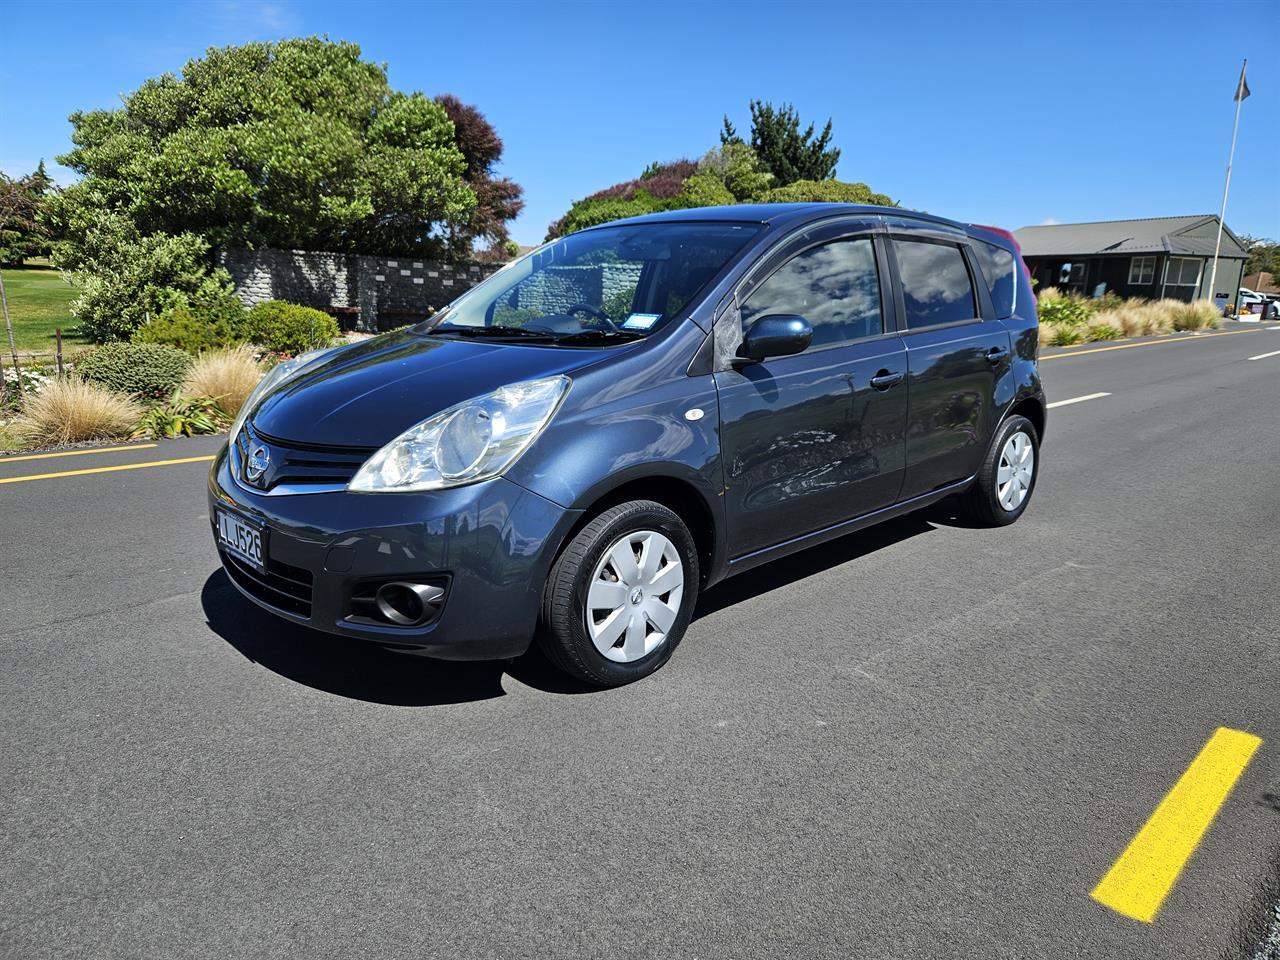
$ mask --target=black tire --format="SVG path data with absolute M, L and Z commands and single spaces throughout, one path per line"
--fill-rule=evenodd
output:
M 1008 418 L 996 433 L 982 462 L 975 482 L 961 497 L 961 501 L 970 519 L 983 526 L 1003 526 L 1015 522 L 1025 511 L 1034 492 L 1040 464 L 1039 438 L 1034 425 L 1025 417 L 1015 415 Z M 1000 503 L 998 475 L 1002 453 L 1010 438 L 1020 432 L 1030 438 L 1033 461 L 1030 481 L 1025 495 L 1013 509 L 1007 509 Z
M 661 667 L 671 656 L 687 629 L 697 598 L 700 571 L 696 543 L 681 518 L 668 508 L 653 501 L 631 501 L 606 509 L 585 525 L 564 547 L 552 567 L 544 592 L 538 635 L 539 646 L 554 666 L 591 686 L 610 687 L 623 685 L 647 676 Z M 660 644 L 648 654 L 632 662 L 616 662 L 600 654 L 588 633 L 586 621 L 587 592 L 595 569 L 607 550 L 629 533 L 654 530 L 667 538 L 675 547 L 683 567 L 683 590 L 676 618 Z

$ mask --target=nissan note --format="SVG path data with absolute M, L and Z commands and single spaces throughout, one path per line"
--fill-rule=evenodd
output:
M 556 240 L 509 264 L 422 324 L 279 363 L 245 403 L 209 478 L 210 521 L 226 575 L 252 601 L 295 623 L 406 652 L 451 659 L 509 658 L 537 643 L 554 664 L 592 686 L 619 685 L 650 674 L 670 658 L 689 625 L 699 593 L 726 577 L 949 497 L 983 525 L 1011 524 L 1026 510 L 1036 484 L 1047 411 L 1038 370 L 1036 302 L 1016 244 L 1008 232 L 895 209 L 829 203 L 689 209 L 614 222 Z

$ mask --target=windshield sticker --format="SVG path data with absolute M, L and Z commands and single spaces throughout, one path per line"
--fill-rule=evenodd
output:
M 633 313 L 622 324 L 622 329 L 635 330 L 648 330 L 661 318 L 662 314 Z

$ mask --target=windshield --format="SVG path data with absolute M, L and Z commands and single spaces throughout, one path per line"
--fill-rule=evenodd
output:
M 599 228 L 561 238 L 508 265 L 460 298 L 444 312 L 420 327 L 434 336 L 483 337 L 521 341 L 590 344 L 601 341 L 637 339 L 649 335 L 680 313 L 760 228 L 756 225 L 706 222 L 670 222 Z

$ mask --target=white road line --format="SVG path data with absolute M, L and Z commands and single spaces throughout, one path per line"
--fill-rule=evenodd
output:
M 1047 405 L 1049 409 L 1105 397 L 1112 395 L 1106 392 L 1100 392 L 1091 394 L 1054 402 Z
M 1248 358 L 1248 360 L 1258 360 L 1276 356 L 1280 356 L 1280 350 L 1278 350 Z

